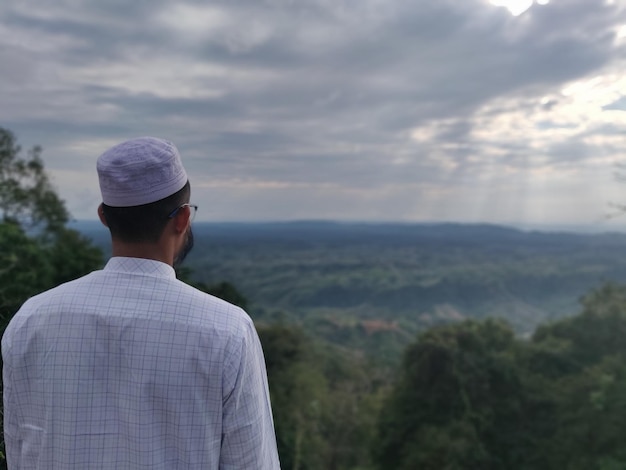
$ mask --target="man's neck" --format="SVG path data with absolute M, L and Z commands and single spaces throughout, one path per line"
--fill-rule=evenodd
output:
M 153 244 L 147 243 L 128 243 L 117 240 L 113 240 L 112 245 L 112 256 L 141 258 L 154 260 L 162 262 L 172 266 L 174 257 L 172 253 L 169 253 L 170 250 L 163 249 L 160 243 Z

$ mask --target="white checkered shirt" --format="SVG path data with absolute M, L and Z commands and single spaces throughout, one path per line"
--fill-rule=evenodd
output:
M 12 320 L 2 339 L 4 394 L 4 426 L 7 457 L 10 469 L 164 469 L 278 469 L 279 465 L 263 353 L 253 322 L 240 308 L 201 292 L 177 280 L 171 266 L 152 260 L 115 257 L 103 269 L 34 297 L 27 301 Z

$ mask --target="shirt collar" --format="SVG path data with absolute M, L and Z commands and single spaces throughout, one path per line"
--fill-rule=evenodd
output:
M 175 271 L 172 266 L 169 265 L 160 261 L 150 259 L 126 257 L 112 257 L 107 263 L 104 268 L 104 271 L 113 272 L 120 272 L 147 275 L 157 277 L 175 279 L 176 277 Z

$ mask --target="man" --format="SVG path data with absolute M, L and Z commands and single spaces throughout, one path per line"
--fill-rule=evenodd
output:
M 98 208 L 99 217 L 112 233 L 112 257 L 103 269 L 29 299 L 11 321 L 2 339 L 6 457 L 10 469 L 279 469 L 264 359 L 258 337 L 250 317 L 241 309 L 177 281 L 173 266 L 182 260 L 193 244 L 190 222 L 196 207 L 190 204 L 190 186 L 177 149 L 170 142 L 150 137 L 129 140 L 108 150 L 98 159 L 97 167 L 103 203 Z

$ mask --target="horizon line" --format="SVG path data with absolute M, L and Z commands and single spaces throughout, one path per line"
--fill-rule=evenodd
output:
M 609 226 L 595 222 L 581 223 L 582 222 L 560 223 L 505 222 L 480 221 L 437 220 L 425 221 L 390 220 L 366 220 L 312 219 L 289 219 L 225 220 L 195 220 L 194 225 L 202 224 L 213 225 L 283 225 L 298 224 L 353 225 L 389 226 L 393 225 L 414 226 L 452 225 L 467 226 L 486 226 L 508 228 L 524 231 L 559 231 L 579 233 L 606 233 L 626 231 L 626 223 Z M 84 219 L 72 218 L 68 224 L 91 223 L 102 224 L 97 218 Z

